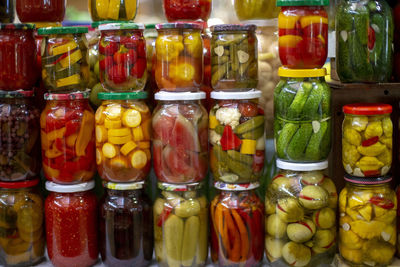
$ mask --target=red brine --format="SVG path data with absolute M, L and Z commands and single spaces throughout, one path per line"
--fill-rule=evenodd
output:
M 179 20 L 192 20 L 192 21 L 200 19 L 204 21 L 207 21 L 210 15 L 211 11 L 212 4 L 212 0 L 164 0 L 164 10 L 167 20 L 171 22 Z
M 16 0 L 16 9 L 18 17 L 21 22 L 63 22 L 66 8 L 66 0 Z

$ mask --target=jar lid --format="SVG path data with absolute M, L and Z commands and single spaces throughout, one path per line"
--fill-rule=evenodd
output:
M 38 29 L 38 34 L 40 35 L 59 34 L 73 34 L 84 33 L 88 33 L 88 28 L 86 27 L 45 27 L 47 28 L 42 28 Z
M 164 23 L 158 24 L 154 27 L 158 30 L 161 29 L 197 29 L 201 30 L 203 29 L 203 25 L 201 23 L 191 22 L 175 22 L 171 23 Z
M 278 75 L 282 77 L 295 78 L 302 78 L 319 77 L 323 77 L 327 75 L 326 69 L 325 68 L 321 69 L 289 69 L 281 67 L 280 67 L 278 71 Z
M 101 21 L 95 21 L 91 23 L 91 28 L 98 28 L 99 26 L 103 24 L 118 23 L 124 23 L 124 21 L 118 21 L 108 20 L 105 20 Z
M 345 114 L 362 115 L 377 115 L 388 114 L 392 113 L 392 106 L 388 104 L 378 103 L 353 103 L 355 104 L 350 104 L 343 106 L 343 111 Z
M 155 29 L 156 28 L 156 24 L 154 23 L 147 23 L 149 24 L 145 24 L 145 29 Z
M 300 171 L 310 171 L 323 170 L 328 168 L 328 161 L 315 162 L 311 163 L 296 163 L 288 162 L 278 159 L 277 158 L 276 163 L 277 168 L 285 170 Z
M 104 92 L 98 93 L 98 98 L 101 100 L 128 100 L 143 99 L 147 99 L 148 95 L 148 92 L 144 91 L 139 91 L 141 92 L 128 92 L 112 93 Z
M 22 188 L 26 188 L 33 187 L 39 184 L 39 179 L 34 179 L 32 180 L 21 181 L 13 182 L 0 182 L 0 188 L 15 189 Z
M 202 188 L 202 183 L 197 183 L 179 184 L 174 184 L 168 183 L 158 182 L 158 188 L 164 191 L 172 191 L 176 192 L 185 191 L 190 191 L 197 190 L 201 188 Z
M 217 181 L 214 183 L 214 187 L 219 190 L 232 191 L 243 191 L 252 190 L 257 188 L 260 186 L 259 182 L 248 183 L 240 184 L 232 184 L 226 183 L 219 181 Z
M 12 30 L 14 29 L 19 30 L 31 30 L 35 29 L 35 24 L 27 23 L 0 23 L 0 28 L 1 30 L 5 29 Z
M 329 0 L 277 0 L 276 2 L 276 6 L 280 7 L 281 6 L 328 6 L 329 4 Z
M 358 184 L 373 185 L 389 183 L 392 179 L 392 177 L 390 176 L 386 176 L 370 178 L 357 177 L 353 176 L 347 174 L 347 175 L 344 176 L 345 181 L 356 184 Z
M 198 100 L 205 99 L 207 95 L 203 92 L 168 92 L 163 91 L 156 93 L 154 96 L 155 100 L 168 101 L 180 100 L 184 101 L 185 100 Z
M 253 90 L 242 92 L 230 92 L 216 91 L 212 91 L 211 93 L 211 97 L 212 99 L 223 100 L 227 100 L 256 99 L 260 98 L 262 96 L 262 92 L 260 90 L 252 89 Z
M 90 94 L 91 93 L 87 90 L 88 91 L 83 91 L 68 93 L 48 93 L 44 94 L 44 99 L 47 100 L 75 100 L 88 99 Z
M 144 24 L 140 23 L 123 23 L 119 22 L 121 23 L 114 23 L 102 24 L 98 27 L 100 31 L 113 30 L 144 30 L 145 28 Z
M 255 31 L 257 27 L 256 25 L 252 24 L 218 24 L 220 25 L 215 25 L 210 27 L 211 32 L 232 31 Z
M 95 187 L 95 183 L 92 179 L 92 181 L 76 184 L 70 185 L 63 185 L 48 181 L 46 183 L 46 188 L 48 191 L 62 193 L 70 193 L 88 191 L 94 188 Z
M 37 29 L 49 27 L 62 27 L 62 23 L 58 22 L 35 22 L 35 28 Z
M 0 98 L 22 98 L 33 97 L 34 95 L 34 90 L 25 91 L 25 90 L 8 91 L 4 91 L 0 90 Z
M 253 24 L 257 26 L 257 30 L 260 27 L 270 27 L 279 28 L 277 27 L 278 23 L 278 18 L 274 18 L 270 19 L 261 19 L 247 20 L 241 21 L 245 24 Z
M 124 183 L 105 182 L 104 182 L 103 186 L 106 188 L 114 190 L 133 190 L 142 189 L 144 186 L 144 181 L 140 181 L 142 182 Z

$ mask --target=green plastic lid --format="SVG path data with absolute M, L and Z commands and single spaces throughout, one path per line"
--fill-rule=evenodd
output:
M 1 30 L 5 29 L 12 30 L 31 30 L 35 29 L 35 24 L 31 24 L 29 23 L 25 24 L 21 23 L 0 23 L 0 28 Z
M 103 21 L 98 21 L 92 22 L 91 26 L 92 28 L 96 28 L 100 26 L 98 25 L 113 23 L 122 23 L 125 21 L 115 21 L 109 20 L 105 20 Z
M 140 23 L 130 23 L 124 22 L 126 23 L 121 22 L 119 23 L 113 23 L 103 24 L 99 25 L 98 29 L 101 31 L 112 30 L 144 30 L 144 24 Z
M 277 0 L 276 4 L 278 7 L 291 6 L 328 6 L 329 4 L 329 0 Z
M 102 100 L 128 100 L 143 99 L 147 99 L 148 95 L 148 92 L 144 91 L 139 91 L 141 92 L 124 92 L 116 93 L 102 92 L 98 93 L 98 98 Z
M 38 29 L 38 34 L 40 35 L 59 34 L 71 34 L 84 33 L 88 33 L 88 28 L 86 27 L 45 27 L 47 28 L 42 28 Z
M 145 24 L 145 29 L 155 29 L 156 25 L 155 23 L 148 23 L 150 24 Z

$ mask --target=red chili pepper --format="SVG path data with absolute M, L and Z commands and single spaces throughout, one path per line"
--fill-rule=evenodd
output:
M 230 125 L 226 125 L 223 132 L 220 142 L 221 142 L 222 149 L 225 151 L 239 148 L 242 142 L 234 133 Z
M 69 121 L 65 124 L 66 130 L 65 135 L 66 137 L 71 135 L 77 132 L 80 127 L 81 123 L 82 122 L 75 120 L 71 120 L 73 121 Z
M 165 206 L 163 210 L 158 219 L 157 224 L 158 227 L 162 227 L 162 226 L 167 219 L 171 213 L 173 209 L 173 208 L 169 206 Z
M 374 205 L 378 206 L 384 209 L 393 209 L 394 207 L 394 203 L 390 200 L 380 196 L 374 196 L 370 198 L 369 202 Z
M 367 147 L 373 145 L 379 141 L 379 137 L 377 136 L 375 136 L 373 137 L 363 141 L 362 144 L 363 147 Z
M 379 176 L 380 174 L 379 170 L 370 170 L 368 171 L 363 171 L 363 174 L 367 177 Z

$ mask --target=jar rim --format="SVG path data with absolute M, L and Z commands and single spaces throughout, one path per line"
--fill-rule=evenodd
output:
M 101 24 L 97 27 L 100 31 L 117 30 L 144 30 L 145 28 L 144 24 L 140 23 L 118 22 L 112 22 L 114 23 Z
M 59 34 L 73 34 L 84 33 L 88 33 L 88 27 L 78 26 L 74 26 L 76 27 L 47 27 L 38 29 L 38 34 L 40 35 Z
M 39 184 L 39 180 L 37 177 L 36 179 L 30 180 L 21 181 L 11 182 L 0 182 L 0 188 L 12 189 L 16 189 L 33 187 Z
M 172 23 L 164 23 L 156 24 L 155 28 L 158 30 L 163 29 L 195 29 L 202 30 L 203 28 L 203 24 L 200 22 L 174 22 Z
M 121 183 L 113 182 L 104 182 L 103 185 L 105 188 L 113 190 L 118 190 L 122 191 L 127 190 L 136 190 L 144 188 L 144 181 L 140 181 L 142 182 Z
M 29 23 L 0 23 L 0 30 L 31 30 L 35 29 L 35 24 Z
M 360 115 L 379 115 L 388 114 L 392 113 L 392 106 L 388 104 L 382 103 L 352 103 L 354 104 L 350 104 L 343 106 L 343 111 L 345 114 Z
M 203 184 L 200 182 L 191 183 L 185 184 L 177 184 L 161 182 L 158 182 L 158 187 L 160 190 L 167 191 L 180 192 L 197 190 L 202 188 Z
M 235 92 L 217 91 L 212 91 L 211 93 L 211 97 L 212 99 L 221 100 L 238 100 L 255 99 L 259 98 L 262 96 L 262 92 L 260 90 L 252 89 L 248 91 L 239 92 Z
M 101 25 L 104 24 L 119 23 L 124 23 L 124 21 L 119 21 L 107 20 L 104 20 L 100 21 L 95 21 L 91 23 L 91 28 L 97 28 Z
M 148 92 L 144 91 L 139 91 L 141 92 L 102 92 L 98 93 L 98 98 L 101 100 L 128 100 L 143 99 L 147 99 L 148 95 Z
M 329 0 L 277 0 L 276 2 L 276 6 L 280 7 L 289 6 L 328 6 L 329 4 Z
M 289 69 L 282 67 L 280 67 L 278 71 L 278 75 L 281 77 L 294 78 L 306 78 L 319 77 L 323 77 L 327 75 L 327 72 L 325 68 L 319 69 Z
M 213 32 L 235 31 L 255 31 L 257 28 L 258 27 L 254 24 L 218 24 L 220 25 L 215 25 L 210 27 L 210 31 Z
M 70 193 L 88 191 L 94 188 L 95 187 L 95 183 L 92 179 L 92 181 L 81 183 L 69 185 L 59 184 L 53 182 L 47 181 L 46 184 L 46 188 L 48 191 L 60 193 Z
M 385 176 L 370 178 L 357 177 L 353 176 L 347 174 L 347 175 L 344 176 L 345 181 L 355 184 L 368 185 L 376 185 L 389 183 L 392 179 L 392 177 L 390 176 Z
M 90 91 L 88 90 L 84 91 L 80 91 L 69 93 L 47 93 L 44 95 L 44 99 L 47 100 L 75 100 L 88 99 L 90 95 Z
M 259 187 L 260 186 L 259 182 L 246 183 L 238 184 L 232 184 L 219 181 L 215 181 L 217 182 L 214 182 L 214 187 L 219 190 L 226 191 L 246 191 L 253 190 Z
M 315 162 L 309 163 L 299 163 L 289 162 L 282 160 L 278 159 L 277 158 L 276 163 L 277 168 L 285 170 L 298 171 L 310 171 L 323 170 L 328 168 L 328 161 Z
M 167 101 L 182 100 L 182 101 L 187 100 L 201 100 L 206 98 L 206 94 L 203 92 L 173 92 L 159 91 L 161 92 L 157 92 L 154 96 L 155 100 Z

